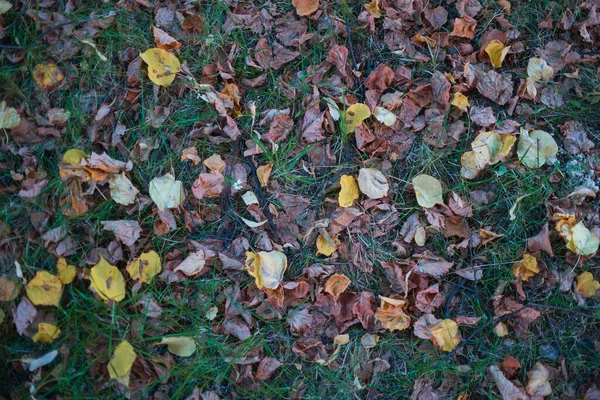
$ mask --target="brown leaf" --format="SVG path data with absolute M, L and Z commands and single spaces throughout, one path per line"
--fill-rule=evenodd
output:
M 175 39 L 162 29 L 156 27 L 156 26 L 152 25 L 152 28 L 155 42 L 157 47 L 166 50 L 170 50 L 177 49 L 183 45 Z
M 554 257 L 552 248 L 550 240 L 550 233 L 548 223 L 546 223 L 538 234 L 532 237 L 527 239 L 527 248 L 533 253 L 540 254 L 543 250 L 552 257 Z
M 139 238 L 142 230 L 139 225 L 138 221 L 118 220 L 112 221 L 101 221 L 104 230 L 109 231 L 114 233 L 117 240 L 128 247 L 132 247 Z
M 472 106 L 470 112 L 470 119 L 476 124 L 482 127 L 486 127 L 495 124 L 497 120 L 494 116 L 493 111 L 491 107 L 482 107 Z
M 426 289 L 421 291 L 417 294 L 416 299 L 415 306 L 421 311 L 427 314 L 431 314 L 434 310 L 442 304 L 443 298 L 440 294 L 439 289 L 439 284 L 435 284 Z
M 201 173 L 198 178 L 194 183 L 192 187 L 192 191 L 194 195 L 197 199 L 211 198 L 220 196 L 220 195 L 224 188 L 224 178 L 222 174 L 218 172 L 213 172 L 211 173 Z
M 429 276 L 436 278 L 440 277 L 447 273 L 454 264 L 443 259 L 428 252 L 424 254 L 419 256 L 419 260 L 415 268 L 415 272 L 422 275 Z
M 307 16 L 312 14 L 318 10 L 319 6 L 319 0 L 292 0 L 292 4 L 296 7 L 296 11 L 299 16 Z
M 466 16 L 475 17 L 482 8 L 481 3 L 477 0 L 458 0 L 456 4 L 456 8 L 459 13 L 462 17 Z
M 489 368 L 498 389 L 501 395 L 503 400 L 528 400 L 528 397 L 520 390 L 510 381 L 506 378 L 502 372 L 498 367 L 494 365 Z
M 261 140 L 265 141 L 269 141 L 274 143 L 278 143 L 287 137 L 290 131 L 293 129 L 294 123 L 290 116 L 287 114 L 277 114 L 273 119 L 269 128 L 269 132 L 261 136 Z
M 19 335 L 23 335 L 28 327 L 32 324 L 38 312 L 32 303 L 24 296 L 19 303 L 17 307 L 13 308 L 12 313 L 15 326 Z
M 324 289 L 325 292 L 330 294 L 337 300 L 340 294 L 344 292 L 348 287 L 352 281 L 348 277 L 343 274 L 333 274 L 327 281 L 325 284 Z
M 521 366 L 518 360 L 513 357 L 509 355 L 502 361 L 501 365 L 500 363 L 500 368 L 504 374 L 507 378 L 512 379 L 517 370 L 521 368 Z
M 475 35 L 475 30 L 477 23 L 471 16 L 466 16 L 462 18 L 455 18 L 454 23 L 453 32 L 449 35 L 468 39 L 473 39 Z
M 510 75 L 504 74 L 502 75 L 493 70 L 489 71 L 490 72 L 478 74 L 477 88 L 480 94 L 500 105 L 504 105 L 508 103 L 512 96 L 513 90 L 513 83 Z
M 392 83 L 395 75 L 393 70 L 387 65 L 382 63 L 383 64 L 379 64 L 375 70 L 371 72 L 368 78 L 364 84 L 366 88 L 380 92 L 387 90 Z
M 587 153 L 594 147 L 594 143 L 588 138 L 585 128 L 581 122 L 577 121 L 569 121 L 559 126 L 562 134 L 565 138 L 565 149 L 571 154 Z
M 427 7 L 424 11 L 425 18 L 432 26 L 434 30 L 438 30 L 444 26 L 447 21 L 448 13 L 444 7 L 439 6 L 434 9 L 428 8 Z
M 18 296 L 19 292 L 19 282 L 15 280 L 9 279 L 6 275 L 0 276 L 0 302 L 7 302 L 13 300 Z
M 265 357 L 259 364 L 255 377 L 261 381 L 266 381 L 270 379 L 278 368 L 282 365 L 277 359 L 270 357 Z

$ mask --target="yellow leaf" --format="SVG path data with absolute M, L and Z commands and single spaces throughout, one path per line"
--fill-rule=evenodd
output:
M 312 14 L 318 10 L 319 6 L 319 0 L 292 0 L 292 4 L 296 7 L 296 11 L 299 16 L 307 16 Z
M 396 296 L 392 297 L 386 297 L 380 296 L 381 303 L 374 316 L 381 322 L 383 327 L 391 331 L 398 330 L 403 330 L 409 327 L 411 321 L 409 316 L 404 312 L 408 306 L 408 300 Z
M 110 378 L 116 380 L 127 387 L 129 386 L 129 377 L 132 366 L 137 356 L 131 344 L 127 341 L 122 341 L 115 349 L 112 357 L 107 366 Z
M 568 249 L 580 255 L 588 256 L 596 252 L 600 244 L 600 241 L 596 235 L 589 231 L 582 221 L 578 223 L 573 215 L 556 213 L 553 217 L 557 222 L 555 228 L 564 239 Z
M 350 339 L 349 334 L 341 334 L 334 337 L 334 345 L 341 346 L 339 345 L 344 345 L 348 343 Z
M 537 258 L 530 254 L 526 253 L 523 256 L 522 260 L 518 261 L 513 264 L 512 273 L 517 278 L 522 277 L 522 281 L 527 281 L 530 277 L 534 276 L 540 272 L 540 267 L 539 269 Z
M 504 59 L 510 50 L 511 46 L 506 46 L 498 40 L 492 40 L 486 45 L 485 50 L 489 57 L 491 63 L 494 68 L 500 68 Z
M 352 206 L 354 201 L 359 198 L 359 193 L 357 183 L 354 177 L 349 175 L 342 175 L 340 179 L 340 183 L 341 189 L 338 196 L 338 201 L 340 206 L 346 208 Z
M 534 57 L 529 60 L 527 70 L 528 77 L 534 81 L 547 80 L 551 78 L 554 72 L 553 68 L 547 64 L 545 60 L 541 58 Z
M 136 196 L 139 192 L 139 191 L 126 176 L 124 172 L 111 177 L 109 180 L 109 185 L 111 197 L 116 203 L 123 205 L 129 205 L 134 203 Z
M 351 281 L 348 277 L 343 274 L 337 274 L 337 273 L 330 276 L 326 282 L 324 287 L 324 291 L 332 295 L 337 302 L 339 295 L 345 291 L 350 285 Z
M 263 166 L 259 166 L 256 171 L 257 176 L 262 187 L 263 187 L 267 186 L 272 170 L 273 166 L 272 164 L 268 164 Z
M 371 116 L 370 108 L 364 104 L 360 103 L 356 103 L 347 108 L 345 115 L 346 129 L 346 133 L 354 132 L 355 128 L 359 126 L 363 121 Z
M 57 261 L 57 266 L 58 276 L 63 285 L 70 284 L 74 279 L 76 275 L 76 267 L 73 265 L 68 265 L 66 260 L 64 257 L 60 257 Z
M 547 159 L 555 156 L 559 150 L 556 142 L 550 134 L 544 131 L 539 130 L 535 130 L 531 132 L 521 129 L 521 133 L 517 148 L 517 153 L 520 160 L 523 164 L 529 168 L 538 168 L 544 165 Z
M 149 192 L 150 196 L 159 209 L 160 210 L 176 208 L 183 202 L 185 196 L 182 182 L 177 180 L 170 174 L 166 174 L 166 175 L 152 179 L 149 185 Z
M 150 80 L 157 85 L 164 86 L 171 84 L 174 80 L 176 75 L 180 68 L 180 61 L 174 55 L 163 49 L 157 48 L 152 48 L 139 55 L 148 66 L 148 75 Z
M 256 286 L 260 289 L 264 288 L 273 290 L 278 288 L 283 278 L 284 273 L 287 268 L 287 258 L 285 254 L 279 251 L 262 251 L 257 253 L 251 252 L 246 252 L 246 262 L 245 266 L 248 273 L 255 278 Z
M 151 250 L 151 251 L 143 253 L 135 260 L 131 263 L 127 265 L 126 269 L 133 280 L 141 280 L 143 283 L 150 284 L 153 278 L 161 272 L 162 266 L 160 256 L 155 251 Z
M 453 350 L 461 341 L 458 331 L 458 325 L 454 321 L 449 319 L 445 319 L 437 324 L 430 328 L 430 332 L 432 336 L 431 340 L 436 348 L 438 348 L 443 351 L 449 352 Z
M 451 102 L 452 105 L 463 111 L 467 111 L 467 109 L 470 105 L 469 101 L 467 96 L 466 96 L 460 92 L 456 92 L 454 95 L 453 99 Z
M 319 235 L 316 242 L 317 250 L 316 255 L 322 254 L 323 255 L 327 257 L 331 256 L 336 250 L 337 252 L 337 247 L 340 243 L 340 242 L 337 238 L 333 239 L 336 246 L 334 247 L 323 235 Z
M 195 342 L 192 337 L 164 337 L 159 344 L 166 344 L 170 353 L 182 357 L 188 357 L 192 355 L 196 352 L 197 347 Z
M 33 71 L 33 77 L 34 79 L 42 89 L 46 89 L 54 87 L 60 83 L 64 79 L 64 75 L 57 66 L 56 64 L 50 63 L 48 64 L 37 64 Z
M 90 289 L 94 291 L 104 300 L 112 300 L 118 302 L 124 299 L 125 295 L 125 281 L 123 276 L 117 267 L 111 265 L 101 257 L 99 262 L 90 270 L 90 281 L 91 279 Z
M 528 380 L 526 387 L 527 394 L 535 398 L 541 398 L 552 394 L 552 390 L 551 386 L 549 382 L 549 372 L 544 365 L 538 362 L 527 372 Z
M 503 322 L 499 322 L 494 328 L 493 330 L 495 334 L 499 337 L 503 337 L 508 335 L 509 334 L 507 325 Z
M 71 165 L 75 166 L 79 166 L 80 165 L 82 160 L 88 156 L 80 149 L 73 148 L 65 152 L 62 159 L 62 162 Z
M 440 181 L 430 175 L 424 174 L 420 174 L 413 178 L 412 182 L 418 204 L 425 208 L 430 208 L 438 204 L 444 204 L 442 193 L 442 187 Z
M 372 17 L 376 19 L 381 17 L 381 12 L 378 5 L 379 0 L 372 0 L 372 1 L 368 3 L 365 5 L 365 9 L 370 13 Z
M 57 306 L 59 305 L 62 292 L 62 284 L 59 278 L 45 271 L 38 271 L 35 277 L 27 284 L 26 289 L 27 296 L 34 305 L 48 305 Z
M 61 331 L 59 328 L 52 324 L 41 322 L 38 325 L 38 331 L 33 338 L 32 338 L 34 342 L 39 343 L 49 344 L 53 342 L 60 335 Z
M 9 10 L 11 9 L 13 5 L 8 1 L 4 0 L 0 0 L 0 15 L 4 14 Z
M 589 272 L 584 272 L 577 277 L 577 282 L 576 289 L 579 294 L 583 297 L 590 297 L 594 296 L 597 290 L 600 289 L 600 284 L 598 281 L 594 280 L 593 275 Z
M 20 117 L 16 109 L 12 107 L 7 107 L 6 102 L 2 101 L 0 104 L 0 129 L 11 129 L 16 127 L 20 125 Z
M 477 177 L 484 169 L 487 164 L 479 155 L 473 151 L 469 151 L 462 154 L 461 159 L 461 176 L 466 179 L 473 179 Z

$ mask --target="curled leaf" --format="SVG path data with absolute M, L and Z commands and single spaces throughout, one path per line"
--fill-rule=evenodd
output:
M 534 81 L 547 80 L 551 78 L 554 72 L 553 68 L 547 64 L 545 60 L 541 58 L 534 57 L 529 60 L 527 70 L 528 77 Z
M 277 251 L 262 251 L 257 253 L 251 252 L 246 252 L 246 261 L 245 266 L 248 273 L 255 278 L 256 286 L 260 289 L 277 289 L 282 282 L 284 273 L 287 268 L 287 258 L 284 253 Z
M 393 126 L 397 119 L 397 115 L 383 107 L 376 107 L 374 111 L 373 116 L 381 123 L 389 127 Z
M 526 253 L 523 256 L 522 260 L 515 262 L 513 265 L 512 274 L 517 278 L 521 277 L 523 281 L 527 281 L 530 277 L 534 276 L 540 272 L 540 269 L 538 265 L 538 261 L 536 257 L 530 254 Z
M 341 293 L 342 293 L 347 289 L 351 282 L 351 281 L 346 275 L 342 274 L 336 274 L 331 275 L 328 279 L 325 284 L 324 291 L 332 295 L 336 301 Z
M 526 391 L 528 395 L 533 396 L 537 396 L 541 397 L 548 396 L 552 393 L 552 389 L 549 380 L 549 373 L 543 364 L 538 362 L 534 365 L 532 369 L 527 372 L 528 380 L 526 387 Z
M 442 194 L 443 190 L 440 181 L 430 175 L 424 174 L 420 174 L 413 178 L 412 182 L 418 204 L 425 208 L 430 208 L 438 204 L 444 204 Z
M 555 228 L 564 239 L 568 249 L 580 255 L 588 256 L 596 252 L 600 244 L 600 239 L 584 225 L 583 221 L 577 222 L 574 216 L 563 214 L 555 214 L 554 219 L 558 221 Z
M 171 84 L 174 80 L 176 75 L 180 68 L 180 61 L 174 55 L 163 49 L 159 48 L 147 49 L 144 53 L 139 54 L 144 62 L 148 65 L 148 76 L 151 81 L 157 85 L 164 86 Z
M 391 331 L 400 330 L 404 330 L 410 326 L 410 317 L 404 312 L 408 306 L 408 301 L 397 296 L 387 297 L 381 297 L 381 303 L 374 316 L 381 322 L 383 327 Z
M 360 103 L 356 103 L 347 108 L 345 115 L 346 129 L 346 133 L 354 132 L 355 128 L 359 126 L 363 121 L 371 116 L 370 108 L 364 104 Z
M 338 200 L 340 207 L 348 208 L 352 206 L 354 201 L 359 198 L 359 192 L 358 188 L 357 183 L 354 177 L 349 175 L 342 175 L 340 179 L 340 183 L 341 189 L 338 196 Z

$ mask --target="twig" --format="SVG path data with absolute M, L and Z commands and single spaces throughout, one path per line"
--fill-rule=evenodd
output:
M 538 308 L 544 308 L 558 310 L 566 312 L 572 314 L 578 315 L 583 317 L 595 319 L 600 321 L 600 317 L 592 314 L 588 314 L 574 310 L 568 309 L 563 307 L 548 305 L 533 303 L 527 303 L 528 308 L 529 307 Z

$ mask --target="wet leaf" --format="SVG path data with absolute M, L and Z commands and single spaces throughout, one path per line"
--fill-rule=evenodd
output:
M 345 291 L 350 285 L 351 281 L 346 275 L 342 274 L 332 274 L 328 279 L 325 284 L 324 291 L 332 295 L 337 302 L 339 295 Z
M 340 179 L 340 183 L 341 189 L 338 196 L 338 200 L 340 207 L 348 208 L 352 206 L 355 200 L 359 199 L 359 192 L 358 188 L 357 183 L 354 177 L 349 175 L 342 175 Z
M 129 342 L 125 340 L 118 345 L 115 349 L 112 357 L 107 366 L 110 378 L 115 380 L 129 388 L 129 375 L 134 362 L 137 357 L 133 347 Z
M 161 86 L 165 86 L 170 84 L 174 81 L 176 74 L 180 69 L 180 61 L 174 55 L 163 49 L 159 48 L 152 48 L 139 55 L 148 66 L 148 75 L 150 80 L 157 85 Z
M 550 134 L 544 131 L 539 130 L 535 130 L 531 132 L 521 129 L 521 133 L 517 148 L 517 153 L 522 163 L 530 168 L 538 168 L 544 165 L 547 159 L 554 157 L 558 151 L 558 147 L 556 142 Z
M 127 265 L 126 269 L 132 279 L 137 280 L 141 280 L 142 283 L 150 284 L 155 276 L 159 274 L 162 269 L 162 265 L 160 257 L 154 250 L 152 250 L 143 253 L 131 263 Z
M 525 253 L 523 256 L 522 260 L 518 261 L 513 264 L 512 271 L 513 275 L 517 278 L 522 278 L 523 281 L 528 281 L 529 278 L 539 273 L 540 271 L 537 258 L 531 254 Z
M 583 297 L 593 297 L 600 287 L 600 283 L 598 281 L 594 280 L 593 275 L 589 272 L 584 272 L 577 277 L 577 282 L 576 289 L 579 294 Z
M 412 182 L 418 204 L 425 208 L 430 208 L 438 204 L 444 204 L 442 194 L 443 192 L 441 182 L 432 176 L 425 174 L 420 174 L 413 178 Z
M 361 192 L 371 199 L 379 199 L 388 195 L 389 185 L 387 180 L 381 171 L 373 168 L 360 168 L 357 182 Z
M 160 210 L 176 208 L 180 206 L 185 197 L 182 181 L 178 181 L 170 174 L 166 174 L 166 175 L 152 179 L 149 185 L 149 193 L 152 199 L 159 209 Z
M 344 116 L 346 124 L 346 133 L 348 134 L 354 132 L 355 128 L 362 124 L 363 121 L 371 116 L 370 108 L 364 104 L 360 103 L 356 103 L 347 108 Z
M 491 65 L 495 68 L 500 68 L 502 64 L 511 47 L 512 46 L 505 46 L 501 41 L 497 40 L 492 40 L 486 45 L 485 50 L 489 57 Z
M 246 252 L 246 261 L 245 266 L 248 273 L 255 278 L 256 286 L 260 289 L 277 289 L 283 280 L 283 276 L 287 268 L 287 258 L 284 253 L 277 251 L 262 251 L 257 253 L 251 252 Z
M 166 344 L 169 352 L 175 355 L 182 357 L 189 357 L 195 353 L 197 348 L 196 343 L 192 337 L 164 337 L 159 344 Z
M 26 286 L 27 298 L 35 305 L 44 305 L 59 306 L 63 288 L 61 281 L 58 277 L 45 271 L 38 271 L 35 276 Z
M 123 276 L 117 267 L 110 265 L 102 256 L 99 261 L 90 271 L 90 289 L 97 293 L 103 300 L 110 300 L 118 302 L 125 298 L 125 281 Z
M 61 331 L 57 326 L 48 323 L 40 322 L 38 325 L 38 330 L 32 339 L 34 342 L 39 343 L 49 344 L 53 342 L 60 335 Z

